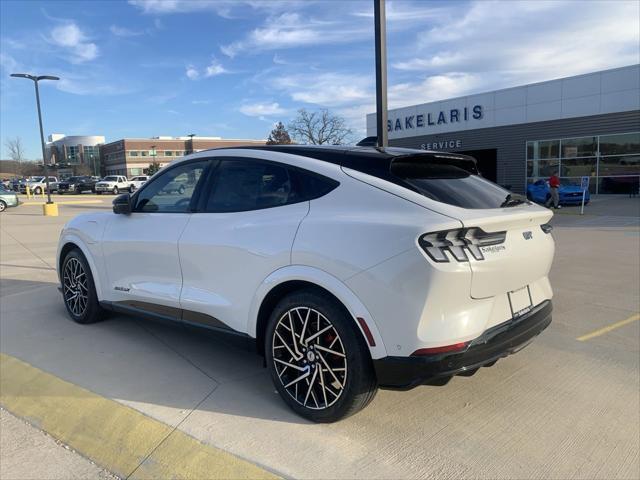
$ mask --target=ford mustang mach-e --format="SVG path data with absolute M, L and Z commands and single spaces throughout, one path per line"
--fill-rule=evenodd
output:
M 109 310 L 227 333 L 253 345 L 262 356 L 282 399 L 300 415 L 317 422 L 331 422 L 357 412 L 370 402 L 378 388 L 408 389 L 424 383 L 444 383 L 454 375 L 469 375 L 524 347 L 551 323 L 551 289 L 548 276 L 554 253 L 549 211 L 480 177 L 473 159 L 463 155 L 394 148 L 355 147 L 269 146 L 210 150 L 189 155 L 160 170 L 133 195 L 125 194 L 114 199 L 113 212 L 84 214 L 72 219 L 61 232 L 57 261 L 63 299 L 70 317 L 78 323 L 98 322 Z

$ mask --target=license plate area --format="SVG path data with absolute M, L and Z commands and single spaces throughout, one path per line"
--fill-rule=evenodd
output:
M 520 317 L 532 310 L 532 299 L 529 287 L 528 285 L 520 289 L 507 293 L 512 316 L 515 319 Z

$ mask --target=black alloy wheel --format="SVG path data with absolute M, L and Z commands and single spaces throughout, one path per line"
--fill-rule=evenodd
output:
M 104 312 L 99 304 L 92 274 L 85 257 L 79 249 L 73 249 L 66 256 L 62 264 L 61 275 L 62 293 L 66 309 L 73 320 L 78 323 L 85 324 L 97 322 L 103 318 Z
M 314 422 L 333 422 L 354 414 L 366 406 L 373 398 L 377 390 L 377 383 L 368 349 L 354 320 L 344 308 L 331 297 L 322 291 L 310 289 L 291 293 L 282 300 L 273 311 L 268 324 L 265 341 L 266 362 L 276 388 L 285 402 L 298 414 Z

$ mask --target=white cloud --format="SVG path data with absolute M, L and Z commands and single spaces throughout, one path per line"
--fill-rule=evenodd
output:
M 229 73 L 228 70 L 219 63 L 216 61 L 214 59 L 210 65 L 206 67 L 204 76 L 207 77 L 211 77 L 226 73 Z
M 284 75 L 270 80 L 272 86 L 288 94 L 295 101 L 324 106 L 341 106 L 368 100 L 371 96 L 374 87 L 372 78 L 368 75 L 345 74 L 334 72 L 327 72 L 319 74 L 304 74 Z
M 239 108 L 240 112 L 248 116 L 255 117 L 260 117 L 277 115 L 281 115 L 286 113 L 287 111 L 283 108 L 276 102 L 270 103 L 262 103 L 244 104 Z
M 194 66 L 190 65 L 186 67 L 186 71 L 185 73 L 188 78 L 192 80 L 194 80 L 198 79 L 200 75 L 198 71 Z
M 99 55 L 99 50 L 96 44 L 88 41 L 85 35 L 75 23 L 72 22 L 52 28 L 50 35 L 50 39 L 51 43 L 68 50 L 71 54 L 70 61 L 73 63 L 80 63 L 94 59 Z
M 488 88 L 497 88 L 574 75 L 591 71 L 636 63 L 640 60 L 638 46 L 640 42 L 640 4 L 636 1 L 597 2 L 581 2 L 579 10 L 573 1 L 504 2 L 477 1 L 469 5 L 454 3 L 441 18 L 436 17 L 430 30 L 418 32 L 415 47 L 406 50 L 409 55 L 405 58 L 398 58 L 390 64 L 395 70 L 422 72 L 428 75 L 439 75 L 454 72 L 466 72 L 470 74 L 483 74 L 488 81 Z
M 131 30 L 125 27 L 121 27 L 116 25 L 111 25 L 110 30 L 113 35 L 121 37 L 130 37 L 144 35 L 144 31 Z
M 254 29 L 242 40 L 219 46 L 223 54 L 232 58 L 244 51 L 257 51 L 344 43 L 348 43 L 365 37 L 370 34 L 371 28 L 367 25 L 340 22 L 339 20 L 320 20 L 294 12 L 289 12 L 267 18 L 264 26 Z
M 204 68 L 202 72 L 196 67 L 192 65 L 187 65 L 185 74 L 188 78 L 192 80 L 196 80 L 200 78 L 208 78 L 231 72 L 216 60 L 214 58 L 209 65 Z
M 192 103 L 194 105 L 206 105 L 211 103 L 210 100 L 192 100 L 191 104 Z

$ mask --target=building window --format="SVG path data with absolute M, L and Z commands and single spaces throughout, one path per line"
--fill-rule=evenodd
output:
M 135 157 L 139 156 L 139 152 L 135 150 L 130 150 L 132 151 L 128 151 L 128 155 L 131 157 Z
M 559 173 L 562 184 L 579 184 L 581 176 L 591 177 L 590 188 L 591 193 L 629 193 L 640 186 L 640 132 L 616 134 L 551 140 L 526 141 L 527 154 L 526 165 L 527 183 L 532 183 L 541 178 L 546 179 L 554 173 Z

